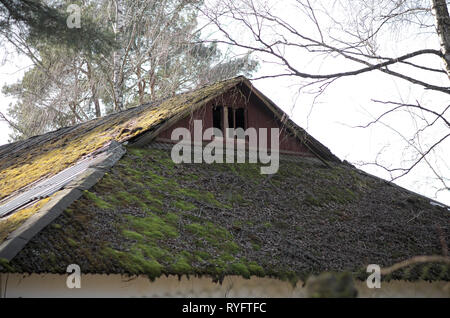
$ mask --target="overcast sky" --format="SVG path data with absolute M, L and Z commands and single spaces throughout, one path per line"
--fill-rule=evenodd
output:
M 418 102 L 436 111 L 444 109 L 450 102 L 448 95 L 426 91 L 421 87 L 376 71 L 360 75 L 338 79 L 315 100 L 313 95 L 298 92 L 302 79 L 294 77 L 258 80 L 252 83 L 288 113 L 295 122 L 304 128 L 340 158 L 348 161 L 368 172 L 389 180 L 389 173 L 375 166 L 360 164 L 374 162 L 376 157 L 386 167 L 397 167 L 401 164 L 410 165 L 417 159 L 417 154 L 405 149 L 406 142 L 398 133 L 409 138 L 417 131 L 418 119 L 405 112 L 396 112 L 389 116 L 379 124 L 362 129 L 353 127 L 369 123 L 389 108 L 371 100 L 394 101 L 414 104 Z M 401 25 L 393 29 L 389 28 L 378 34 L 379 55 L 396 57 L 424 48 L 439 49 L 438 37 L 432 28 L 425 30 L 414 25 Z M 326 74 L 357 69 L 359 66 L 342 59 L 315 54 L 308 54 L 294 48 L 288 48 L 281 52 L 291 65 L 303 72 L 317 74 Z M 435 192 L 441 186 L 425 163 L 420 163 L 408 175 L 395 181 L 399 185 L 442 202 L 450 205 L 450 191 Z M 269 1 L 272 5 L 273 13 L 301 32 L 312 36 L 316 30 L 314 25 L 302 18 L 295 1 Z M 450 140 L 446 139 L 428 159 L 440 176 L 450 177 Z M 444 74 L 425 72 L 398 65 L 391 69 L 404 72 L 422 80 L 442 86 L 449 86 L 448 77 Z M 275 64 L 275 60 L 260 54 L 256 54 L 261 66 L 257 76 L 286 73 L 285 69 Z M 433 144 L 438 136 L 442 136 L 449 132 L 443 123 L 434 127 L 421 137 L 421 143 L 424 148 Z M 251 43 L 252 36 L 233 21 L 225 26 L 234 39 L 244 43 Z M 414 58 L 409 61 L 439 69 L 444 67 L 440 58 L 427 55 Z M 354 7 L 340 13 L 346 17 L 357 13 Z M 218 32 L 210 31 L 208 37 L 222 39 Z M 325 18 L 316 12 L 317 19 L 322 22 Z M 265 31 L 276 33 L 277 29 L 269 28 Z M 283 33 L 283 37 L 291 41 L 288 34 Z M 273 43 L 266 38 L 267 43 Z
M 404 141 L 399 138 L 398 134 L 382 124 L 366 128 L 351 128 L 354 126 L 366 124 L 383 111 L 383 106 L 372 103 L 371 99 L 412 101 L 416 100 L 441 104 L 448 104 L 448 100 L 443 100 L 441 96 L 434 96 L 424 93 L 422 88 L 377 72 L 338 80 L 327 89 L 326 93 L 320 96 L 313 105 L 312 96 L 305 94 L 298 95 L 298 80 L 292 77 L 286 78 L 269 79 L 254 81 L 254 85 L 291 116 L 294 121 L 304 128 L 340 158 L 357 165 L 363 162 L 372 162 L 381 149 L 383 152 L 382 160 L 386 164 L 396 164 L 408 158 L 408 154 L 404 152 Z M 400 185 L 415 192 L 434 198 L 438 184 L 431 179 L 430 171 L 422 165 L 416 168 L 408 175 L 395 182 Z M 8 56 L 6 63 L 0 67 L 0 86 L 13 83 L 22 77 L 26 67 L 30 65 L 28 59 L 18 56 Z M 436 48 L 436 38 L 430 35 L 424 35 L 403 40 L 400 46 L 396 43 L 391 47 L 400 47 L 404 50 L 412 50 L 418 46 Z M 393 114 L 385 123 L 403 132 L 414 132 L 414 122 L 404 114 Z M 281 71 L 278 67 L 265 62 L 266 58 L 262 56 L 255 56 L 262 64 L 256 76 L 275 73 Z M 447 142 L 447 148 L 442 146 L 438 154 L 442 159 L 438 165 L 438 169 L 449 169 L 443 162 L 447 163 L 450 156 L 450 146 Z M 8 142 L 9 129 L 6 123 L 0 121 L 0 145 Z M 384 178 L 389 177 L 384 171 L 372 166 L 360 166 L 363 170 Z M 6 113 L 7 107 L 13 100 L 7 98 L 2 94 L 0 98 L 0 111 Z M 450 192 L 439 192 L 437 200 L 450 205 Z M 290 59 L 305 63 L 306 57 L 299 56 L 293 51 Z M 344 67 L 339 60 L 336 64 L 336 70 Z M 386 43 L 393 42 L 397 39 L 388 39 Z

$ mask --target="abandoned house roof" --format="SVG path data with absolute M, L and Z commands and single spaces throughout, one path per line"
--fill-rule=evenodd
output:
M 209 101 L 234 88 L 238 89 L 251 88 L 251 92 L 265 98 L 266 102 L 277 115 L 285 121 L 286 125 L 297 132 L 299 137 L 303 139 L 317 155 L 326 160 L 339 160 L 324 146 L 289 119 L 286 114 L 268 99 L 260 94 L 245 77 L 238 77 L 220 82 L 192 91 L 176 95 L 170 98 L 136 107 L 120 112 L 73 126 L 60 129 L 49 133 L 13 143 L 0 146 L 0 200 L 36 181 L 55 174 L 72 165 L 79 160 L 100 149 L 113 140 L 120 142 L 124 142 L 145 136 L 148 141 L 168 125 L 174 123 L 174 119 L 179 119 L 188 115 Z
M 285 121 L 310 148 L 317 157 L 281 156 L 279 172 L 269 176 L 260 174 L 260 164 L 242 163 L 214 164 L 174 164 L 165 146 L 151 140 L 163 125 L 188 114 L 195 108 L 231 89 L 250 89 L 252 85 L 244 78 L 238 77 L 155 103 L 141 106 L 75 126 L 0 147 L 0 197 L 8 201 L 87 158 L 93 163 L 59 189 L 25 205 L 0 221 L 0 271 L 23 273 L 66 273 L 67 264 L 79 264 L 83 273 L 112 273 L 132 275 L 144 274 L 152 278 L 165 274 L 207 275 L 219 280 L 228 274 L 270 276 L 296 281 L 311 274 L 327 271 L 349 271 L 361 279 L 367 275 L 365 269 L 368 264 L 387 266 L 417 255 L 441 255 L 450 237 L 447 208 L 430 204 L 430 200 L 363 172 L 350 165 L 342 163 L 326 148 L 289 120 Z M 450 280 L 450 266 L 444 263 L 427 263 L 402 268 L 388 277 L 400 279 Z M 267 99 L 268 106 L 282 118 L 284 113 Z M 146 143 L 122 144 L 144 138 Z

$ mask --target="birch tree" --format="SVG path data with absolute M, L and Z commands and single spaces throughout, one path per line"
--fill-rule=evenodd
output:
M 119 48 L 113 53 L 112 61 L 107 67 L 112 69 L 110 83 L 114 100 L 115 111 L 123 109 L 124 99 L 129 106 L 137 95 L 139 103 L 143 103 L 146 96 L 152 100 L 203 84 L 209 81 L 213 81 L 236 75 L 240 71 L 245 71 L 254 69 L 256 65 L 247 55 L 231 61 L 220 52 L 215 44 L 208 44 L 202 43 L 197 27 L 198 6 L 203 2 L 198 0 L 169 0 L 155 1 L 143 0 L 139 1 L 113 0 L 108 3 L 108 18 L 117 40 L 120 44 Z M 212 66 L 216 72 L 210 72 Z M 219 77 L 219 68 L 221 72 Z

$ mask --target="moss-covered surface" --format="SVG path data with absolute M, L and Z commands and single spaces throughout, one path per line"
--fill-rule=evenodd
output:
M 0 200 L 14 192 L 43 177 L 56 174 L 71 165 L 84 156 L 102 147 L 112 140 L 123 142 L 130 139 L 163 123 L 173 116 L 192 111 L 197 107 L 202 105 L 205 100 L 218 96 L 243 80 L 239 77 L 229 80 L 216 83 L 188 93 L 178 95 L 150 105 L 144 105 L 75 126 L 65 128 L 43 135 L 0 147 Z
M 50 196 L 49 198 L 42 199 L 28 207 L 20 210 L 4 218 L 0 219 L 0 243 L 2 243 L 8 236 L 11 233 L 15 230 L 21 225 L 30 217 L 36 213 L 42 206 L 50 200 Z
M 444 239 L 449 241 L 448 210 L 437 207 L 397 187 L 393 187 L 378 179 L 363 175 L 349 166 L 341 165 L 331 168 L 325 167 L 315 160 L 307 159 L 296 162 L 281 162 L 279 173 L 269 177 L 261 175 L 257 164 L 173 164 L 169 152 L 153 149 L 138 149 L 129 148 L 128 152 L 104 178 L 72 205 L 53 223 L 36 236 L 7 266 L 19 272 L 46 272 L 65 273 L 67 264 L 78 263 L 84 273 L 105 273 L 144 274 L 152 278 L 165 274 L 208 275 L 219 280 L 230 273 L 248 277 L 254 275 L 275 277 L 293 282 L 326 271 L 349 271 L 362 280 L 366 277 L 365 269 L 368 264 L 390 265 L 416 255 L 441 254 L 441 244 L 437 224 L 444 230 Z M 422 264 L 393 273 L 389 278 L 404 279 L 450 280 L 449 266 L 441 264 Z

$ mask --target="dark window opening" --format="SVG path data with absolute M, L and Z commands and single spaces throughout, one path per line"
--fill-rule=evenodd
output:
M 230 128 L 234 129 L 241 128 L 245 131 L 246 127 L 245 108 L 237 108 L 217 106 L 213 108 L 213 127 L 221 130 L 225 135 L 226 131 L 226 128 Z M 239 135 L 238 138 L 244 138 Z M 230 131 L 231 134 L 230 137 L 232 136 L 232 132 Z
M 216 129 L 222 130 L 222 125 L 223 111 L 223 107 L 219 106 L 213 108 L 213 128 L 218 128 Z
M 235 128 L 242 128 L 244 131 L 245 129 L 245 111 L 243 108 L 239 108 L 235 110 Z
M 228 108 L 228 128 L 234 128 L 234 109 L 230 108 Z

